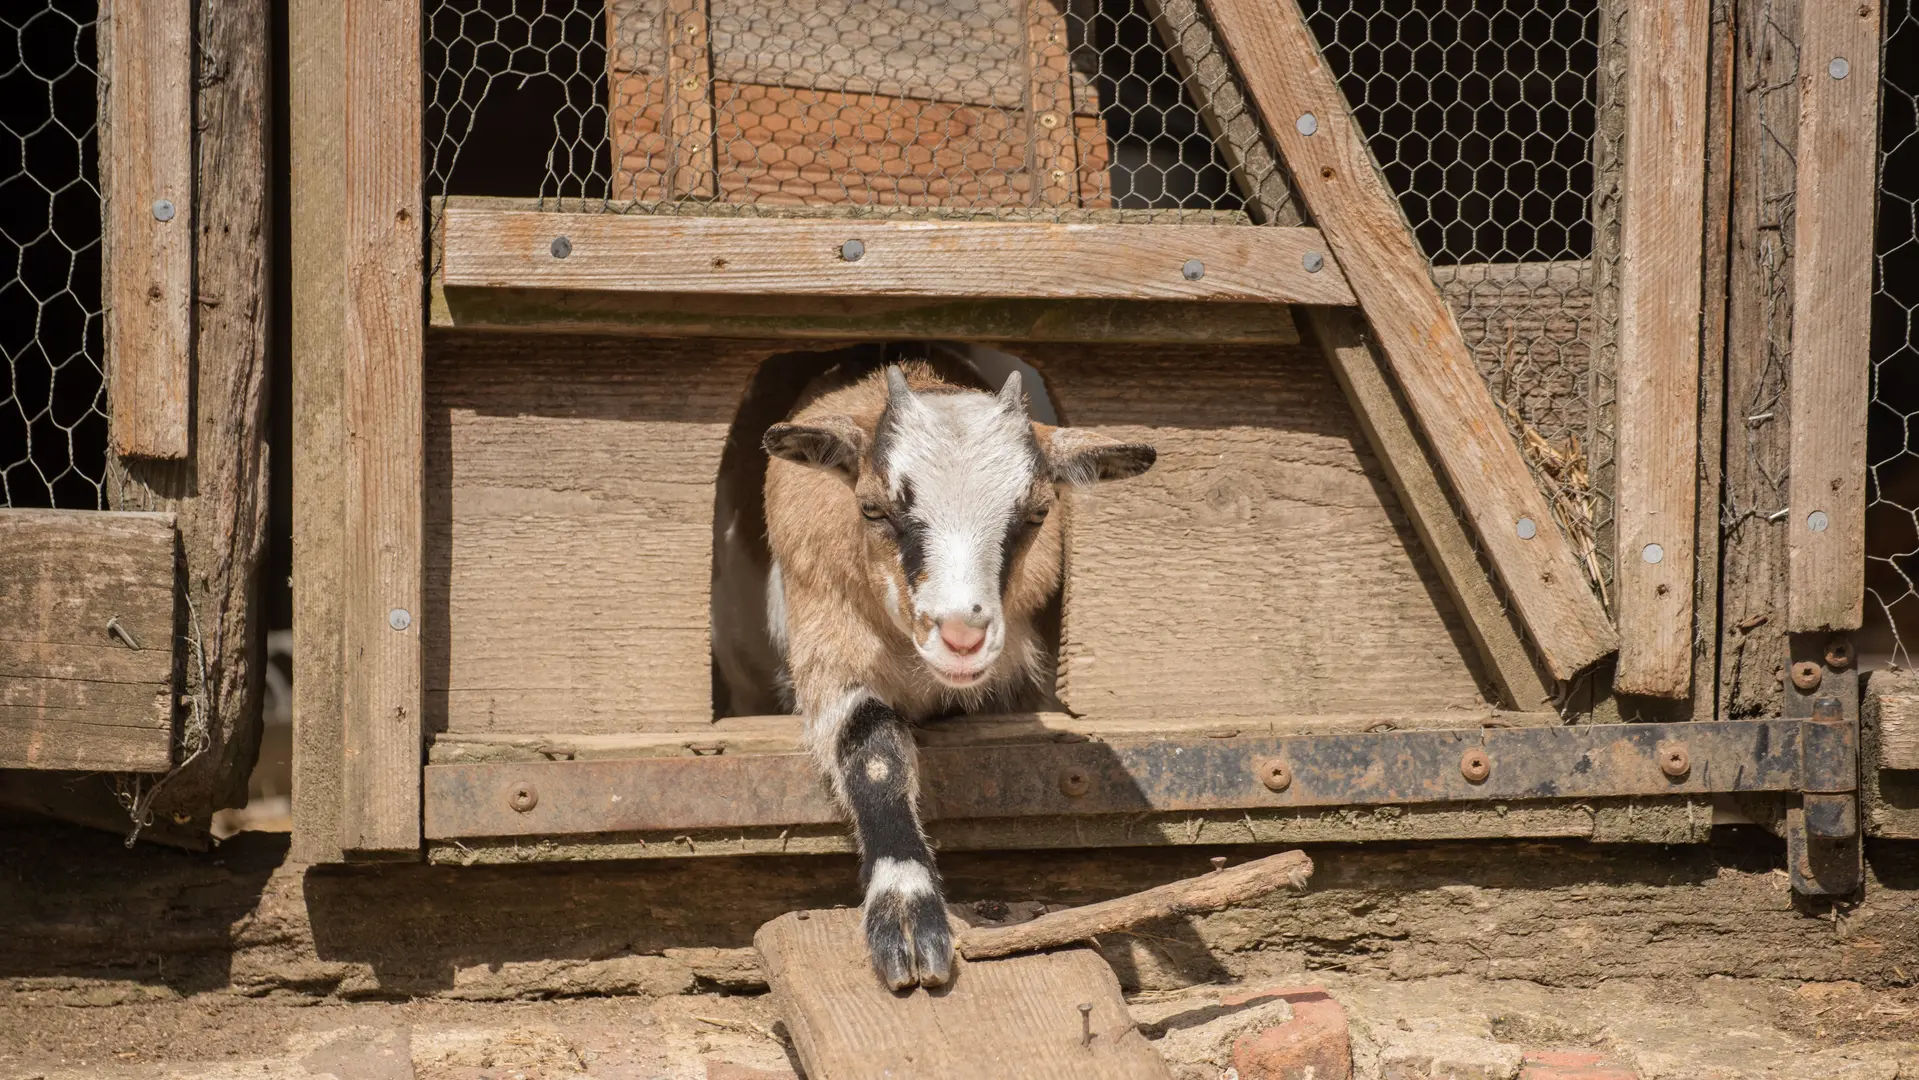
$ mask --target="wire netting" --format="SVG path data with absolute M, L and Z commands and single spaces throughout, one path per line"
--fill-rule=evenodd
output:
M 101 294 L 101 199 L 98 183 L 96 28 L 95 0 L 37 0 L 0 9 L 0 192 L 0 356 L 0 506 L 105 509 L 107 421 L 104 400 Z
M 1602 21 L 1598 0 L 1450 0 L 1413 6 L 1388 0 L 1306 0 L 1307 17 L 1473 351 L 1486 380 L 1603 598 L 1611 581 L 1609 475 L 1613 440 L 1609 367 L 1600 353 L 1611 345 L 1615 320 L 1597 300 L 1617 251 L 1617 169 L 1622 139 L 1618 95 L 1624 72 L 1617 13 Z
M 1217 51 L 1173 50 L 1168 42 L 1213 42 L 1201 6 L 1190 0 L 440 0 L 428 0 L 426 57 L 429 194 L 535 197 L 551 208 L 591 207 L 652 213 L 855 214 L 1066 218 L 1099 211 L 1135 211 L 1135 220 L 1226 223 L 1248 220 L 1230 166 L 1241 164 L 1255 189 L 1278 171 L 1271 152 L 1227 137 L 1253 123 L 1237 94 L 1208 96 L 1198 80 L 1226 61 Z
M 1867 548 L 1867 630 L 1862 650 L 1904 667 L 1913 666 L 1913 645 L 1919 642 L 1919 471 L 1919 439 L 1913 430 L 1919 418 L 1919 72 L 1908 60 L 1919 53 L 1919 13 L 1912 0 L 1892 0 L 1886 5 L 1882 38 L 1880 140 L 1871 349 L 1873 367 L 1868 427 Z

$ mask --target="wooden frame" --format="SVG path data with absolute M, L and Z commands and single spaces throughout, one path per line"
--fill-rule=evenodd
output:
M 1803 14 L 1792 324 L 1790 482 L 1788 529 L 1789 629 L 1793 631 L 1854 630 L 1861 625 L 1864 599 L 1866 424 L 1869 397 L 1872 265 L 1877 148 L 1881 2 L 1862 0 L 1858 3 L 1808 3 Z
M 889 222 L 737 218 L 695 218 L 449 209 L 445 211 L 442 279 L 446 288 L 518 287 L 609 292 L 666 292 L 693 294 L 975 298 L 1193 300 L 1348 305 L 1354 296 L 1316 229 L 1225 226 L 1086 225 L 1021 222 Z
M 172 459 L 187 458 L 190 447 L 194 208 L 193 4 L 188 0 L 147 0 L 110 5 L 105 23 L 103 128 L 111 140 L 111 150 L 101 155 L 104 190 L 109 194 L 103 246 L 106 350 L 111 370 L 108 393 L 114 450 L 122 456 Z
M 1691 688 L 1697 488 L 1707 107 L 1706 59 L 1710 33 L 1708 0 L 1639 0 L 1627 7 L 1626 155 L 1624 161 L 1617 379 L 1616 588 L 1620 650 L 1614 685 L 1619 692 L 1683 699 Z

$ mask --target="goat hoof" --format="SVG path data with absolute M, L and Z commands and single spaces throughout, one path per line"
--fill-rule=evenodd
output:
M 894 894 L 869 900 L 865 916 L 865 932 L 874 970 L 883 983 L 896 992 L 917 986 L 936 987 L 949 982 L 952 974 L 952 936 L 943 900 L 936 894 L 905 896 Z

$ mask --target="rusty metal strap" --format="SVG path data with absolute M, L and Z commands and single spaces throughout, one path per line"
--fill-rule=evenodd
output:
M 1414 731 L 1287 737 L 1030 744 L 921 750 L 923 805 L 928 820 L 1237 809 L 1330 807 L 1803 790 L 1806 774 L 1804 720 L 1775 720 Z M 428 766 L 425 771 L 425 836 L 430 839 L 823 824 L 842 820 L 809 757 L 786 754 Z

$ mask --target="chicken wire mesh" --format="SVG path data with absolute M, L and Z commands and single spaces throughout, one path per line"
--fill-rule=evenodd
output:
M 1113 210 L 1142 221 L 1226 223 L 1248 221 L 1231 166 L 1256 190 L 1271 185 L 1279 171 L 1236 93 L 1216 94 L 1224 61 L 1194 0 L 475 0 L 428 0 L 426 33 L 428 194 L 537 197 L 543 207 L 705 214 L 923 214 L 1060 219 Z
M 1886 5 L 1882 38 L 1880 140 L 1871 349 L 1873 367 L 1868 432 L 1866 627 L 1861 651 L 1873 659 L 1912 667 L 1914 645 L 1919 643 L 1919 461 L 1919 439 L 1913 430 L 1919 419 L 1919 70 L 1901 59 L 1919 55 L 1919 11 L 1912 0 L 1892 0 Z
M 0 386 L 0 506 L 104 509 L 107 430 L 104 396 L 101 300 L 101 198 L 98 186 L 96 8 L 92 0 L 47 0 L 0 8 L 0 178 L 0 340 L 5 367 Z

